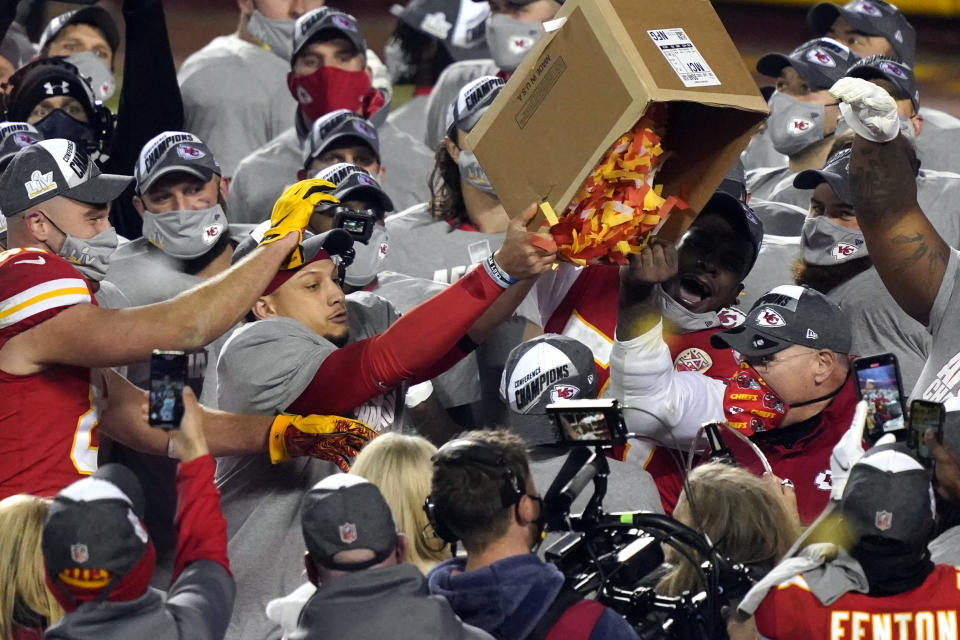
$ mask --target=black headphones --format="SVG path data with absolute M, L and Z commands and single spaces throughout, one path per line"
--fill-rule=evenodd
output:
M 503 450 L 499 446 L 479 440 L 467 438 L 459 438 L 444 444 L 431 459 L 435 466 L 450 464 L 471 465 L 500 470 L 500 492 L 502 507 L 511 507 L 519 503 L 526 492 L 525 481 L 509 467 Z M 447 543 L 454 544 L 460 538 L 449 527 L 444 520 L 441 511 L 437 506 L 432 493 L 426 498 L 423 508 L 436 535 Z

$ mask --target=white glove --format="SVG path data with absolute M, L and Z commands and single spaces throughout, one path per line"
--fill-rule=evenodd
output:
M 868 140 L 875 142 L 888 142 L 896 138 L 899 132 L 899 122 L 896 102 L 884 89 L 862 78 L 845 77 L 837 81 L 829 90 L 831 95 L 840 101 L 839 108 L 844 120 L 855 133 Z
M 434 389 L 430 379 L 419 383 L 408 388 L 405 397 L 405 407 L 412 408 L 426 401 L 432 394 Z
M 865 454 L 862 444 L 868 405 L 866 400 L 860 400 L 857 405 L 849 428 L 834 447 L 830 458 L 831 480 L 831 499 L 839 501 L 842 496 L 850 470 Z M 875 446 L 895 442 L 895 435 L 888 434 L 879 439 Z

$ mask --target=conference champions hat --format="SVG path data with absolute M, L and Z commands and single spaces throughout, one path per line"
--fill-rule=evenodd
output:
M 261 295 L 269 295 L 295 275 L 303 266 L 319 260 L 329 259 L 339 264 L 343 259 L 342 255 L 353 247 L 354 241 L 350 233 L 342 229 L 336 228 L 323 233 L 310 235 L 309 232 L 304 231 L 304 239 L 301 245 L 303 253 L 303 262 L 299 267 L 279 270 Z M 236 246 L 231 259 L 231 264 L 235 264 L 256 249 L 263 236 L 270 227 L 272 223 L 268 220 L 255 227 L 253 231 Z
M 822 2 L 812 7 L 807 14 L 806 21 L 811 32 L 819 35 L 827 33 L 837 18 L 842 17 L 856 30 L 871 36 L 882 36 L 888 40 L 899 59 L 910 65 L 914 64 L 916 44 L 916 33 L 914 28 L 896 6 L 882 0 L 853 0 L 841 6 L 828 2 Z
M 919 110 L 919 94 L 913 69 L 905 63 L 883 56 L 876 55 L 863 58 L 850 67 L 847 73 L 847 77 L 856 77 L 864 79 L 884 79 L 892 83 L 898 91 L 899 95 L 895 95 L 895 99 L 910 99 L 916 114 Z
M 499 94 L 506 82 L 501 78 L 494 76 L 483 76 L 472 81 L 461 88 L 456 99 L 452 103 L 447 115 L 447 135 L 452 140 L 456 141 L 456 128 L 468 132 L 472 130 Z
M 342 203 L 348 200 L 359 200 L 372 205 L 386 213 L 394 210 L 393 204 L 389 197 L 378 182 L 365 170 L 359 166 L 348 163 L 337 163 L 318 172 L 316 178 L 326 180 L 335 185 L 334 196 Z
M 903 444 L 890 444 L 871 448 L 851 469 L 840 501 L 840 512 L 857 539 L 869 536 L 897 541 L 913 547 L 925 547 L 934 529 L 935 503 L 929 473 L 909 452 Z
M 370 121 L 357 114 L 345 109 L 338 109 L 322 116 L 312 124 L 309 137 L 304 148 L 304 169 L 310 164 L 311 160 L 315 159 L 327 150 L 349 146 L 361 145 L 369 147 L 375 154 L 379 162 L 380 156 L 379 137 L 375 127 Z
M 509 354 L 501 376 L 500 397 L 508 406 L 507 426 L 530 446 L 556 443 L 553 424 L 546 414 L 546 406 L 559 400 L 593 399 L 597 397 L 597 378 L 593 354 L 587 346 L 572 338 L 557 334 L 544 334 L 516 346 Z
M 140 562 L 149 545 L 149 538 L 143 522 L 145 502 L 141 486 L 135 475 L 127 468 L 118 464 L 102 465 L 93 475 L 74 482 L 56 495 L 49 508 L 43 529 L 41 546 L 46 570 L 51 579 L 57 581 L 69 589 L 96 590 L 115 584 Z
M 361 477 L 347 474 L 334 474 L 325 478 L 312 487 L 304 497 L 301 520 L 303 536 L 312 561 L 327 568 L 345 571 L 361 570 L 384 561 L 397 548 L 398 536 L 397 527 L 391 510 L 379 489 L 373 484 Z M 348 563 L 337 561 L 336 556 L 341 552 L 352 550 L 371 550 L 374 558 L 366 561 Z
M 485 2 L 475 2 L 471 0 L 411 0 L 399 15 L 399 19 L 413 29 L 434 37 L 443 42 L 444 47 L 454 60 L 489 58 L 489 53 L 485 39 L 486 21 L 490 13 L 489 3 Z
M 40 37 L 38 48 L 43 52 L 62 30 L 68 26 L 78 24 L 88 24 L 96 27 L 102 31 L 112 51 L 116 52 L 120 42 L 120 36 L 115 22 L 109 13 L 103 7 L 93 5 L 64 13 L 52 19 L 45 27 Z
M 14 155 L 23 148 L 43 140 L 43 135 L 38 132 L 34 126 L 25 122 L 8 122 L 0 122 L 0 172 L 4 169 Z
M 836 81 L 845 76 L 847 71 L 860 57 L 844 45 L 831 38 L 823 37 L 807 41 L 788 54 L 772 53 L 764 55 L 757 61 L 756 70 L 763 75 L 776 78 L 786 66 L 794 67 L 799 76 L 817 90 L 829 89 Z
M 207 182 L 215 175 L 221 175 L 221 169 L 212 152 L 201 139 L 191 133 L 179 131 L 167 131 L 156 136 L 146 143 L 141 150 L 134 172 L 138 192 L 144 194 L 156 180 L 165 175 L 176 172 L 186 173 Z
M 0 178 L 0 211 L 7 216 L 25 211 L 33 206 L 59 196 L 90 204 L 106 204 L 119 197 L 126 187 L 133 182 L 133 177 L 101 173 L 89 156 L 73 142 L 65 139 L 51 139 L 37 142 L 20 150 L 12 159 Z
M 328 35 L 341 35 L 350 41 L 361 55 L 366 55 L 366 42 L 359 28 L 356 18 L 349 14 L 330 7 L 321 7 L 303 15 L 297 19 L 294 26 L 293 49 L 291 60 L 295 59 L 304 46 L 317 39 L 326 32 L 333 32 Z
M 842 354 L 850 354 L 852 338 L 849 320 L 842 310 L 817 291 L 806 286 L 782 285 L 761 296 L 753 305 L 744 323 L 737 327 L 716 333 L 709 338 L 714 348 L 732 348 L 745 357 L 756 357 L 774 354 L 793 345 L 800 345 L 815 349 L 825 349 Z

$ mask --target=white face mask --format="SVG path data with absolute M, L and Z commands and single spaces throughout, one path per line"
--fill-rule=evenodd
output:
M 269 48 L 271 52 L 285 60 L 289 61 L 292 57 L 293 39 L 295 20 L 275 20 L 266 18 L 258 10 L 254 9 L 247 27 L 251 35 Z
M 370 237 L 366 243 L 354 242 L 355 257 L 347 269 L 344 283 L 352 287 L 359 288 L 367 286 L 375 279 L 382 268 L 382 264 L 387 255 L 388 249 L 388 235 L 385 227 L 375 223 Z
M 208 208 L 196 210 L 178 210 L 155 214 L 146 211 L 143 217 L 143 236 L 151 243 L 172 257 L 185 260 L 193 259 L 202 256 L 213 247 L 228 228 L 226 217 L 220 203 Z
M 695 313 L 689 310 L 664 291 L 661 285 L 657 284 L 653 289 L 658 308 L 663 318 L 668 321 L 675 331 L 682 333 L 691 333 L 715 327 L 720 325 L 720 320 L 717 312 Z
M 514 71 L 539 38 L 545 32 L 542 23 L 518 20 L 501 13 L 491 13 L 487 19 L 485 36 L 487 44 L 495 63 L 501 70 L 509 73 Z
M 767 122 L 767 129 L 772 143 L 777 152 L 790 157 L 824 138 L 825 105 L 803 102 L 781 92 L 775 92 L 768 103 L 771 113 Z

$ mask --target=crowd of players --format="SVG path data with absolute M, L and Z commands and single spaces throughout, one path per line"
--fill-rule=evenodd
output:
M 575 594 L 558 569 L 534 554 L 544 535 L 543 493 L 562 461 L 544 406 L 554 401 L 607 396 L 622 401 L 627 428 L 642 438 L 611 461 L 607 508 L 665 512 L 707 534 L 722 554 L 749 567 L 756 585 L 728 615 L 730 638 L 957 638 L 960 606 L 960 473 L 950 434 L 960 427 L 960 333 L 951 329 L 960 252 L 960 119 L 922 106 L 914 74 L 916 31 L 896 7 L 881 0 L 816 4 L 806 16 L 813 40 L 759 59 L 756 70 L 771 79 L 769 118 L 686 233 L 675 243 L 656 238 L 625 267 L 560 265 L 549 235 L 526 230 L 537 209 L 506 212 L 466 139 L 563 3 L 553 0 L 409 0 L 381 57 L 369 48 L 357 18 L 320 0 L 240 0 L 236 33 L 216 38 L 175 68 L 160 0 L 123 0 L 123 35 L 109 12 L 94 4 L 53 17 L 33 44 L 10 2 L 0 12 L 4 121 L 0 123 L 0 208 L 3 224 L 0 282 L 0 640 L 42 638 L 297 638 L 635 638 L 635 631 L 613 611 Z M 888 352 L 897 355 L 907 396 L 945 405 L 945 442 L 927 436 L 933 472 L 902 444 L 881 442 L 865 452 L 864 424 L 877 408 L 857 399 L 851 358 Z M 179 430 L 149 427 L 146 392 L 154 349 L 192 353 Z M 700 590 L 696 567 L 678 553 L 649 578 L 665 596 Z M 701 426 L 724 422 L 743 436 L 724 438 L 738 469 L 711 460 Z M 115 58 L 122 39 L 126 50 L 116 115 L 104 105 L 117 90 Z M 392 110 L 393 86 L 414 85 L 413 98 Z

